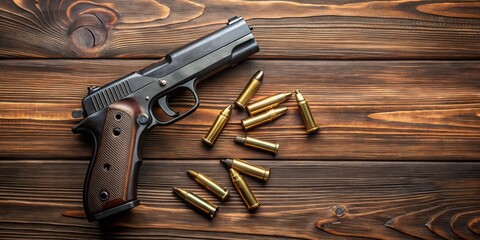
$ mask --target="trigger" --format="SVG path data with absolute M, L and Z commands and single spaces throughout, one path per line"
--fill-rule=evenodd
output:
M 176 111 L 172 110 L 169 106 L 167 102 L 167 96 L 163 97 L 158 100 L 158 103 L 161 108 L 165 113 L 166 114 L 171 117 L 175 117 L 179 115 L 180 114 Z

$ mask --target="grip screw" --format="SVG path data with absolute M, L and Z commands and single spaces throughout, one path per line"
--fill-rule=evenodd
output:
M 149 118 L 150 117 L 146 114 L 145 113 L 138 115 L 137 120 L 138 123 L 142 125 L 146 124 L 148 122 Z
M 105 201 L 107 200 L 109 196 L 108 192 L 104 191 L 101 191 L 99 196 L 101 201 Z
M 163 86 L 164 86 L 168 83 L 167 82 L 165 79 L 161 79 L 160 81 L 160 85 Z

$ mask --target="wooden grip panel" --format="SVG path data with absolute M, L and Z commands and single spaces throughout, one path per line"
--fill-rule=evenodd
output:
M 98 151 L 95 157 L 87 189 L 88 207 L 89 212 L 94 214 L 106 209 L 125 203 L 128 199 L 128 183 L 133 160 L 135 129 L 134 118 L 126 112 L 118 109 L 108 109 L 103 132 L 98 149 Z

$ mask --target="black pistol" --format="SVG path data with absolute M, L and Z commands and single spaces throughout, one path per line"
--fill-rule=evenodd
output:
M 132 208 L 138 205 L 137 192 L 138 173 L 142 160 L 141 154 L 142 148 L 142 143 L 147 131 L 158 125 L 169 125 L 187 116 L 199 107 L 199 99 L 195 89 L 198 82 L 226 68 L 236 64 L 259 51 L 259 47 L 249 27 L 242 17 L 232 17 L 226 26 L 167 54 L 163 59 L 137 72 L 133 72 L 102 87 L 89 87 L 87 96 L 82 99 L 82 110 L 72 112 L 72 116 L 85 118 L 77 126 L 72 129 L 73 133 L 83 132 L 92 136 L 94 141 L 93 157 L 90 162 L 84 183 L 83 192 L 83 203 L 85 212 L 89 221 L 100 220 L 112 215 Z M 190 91 L 195 101 L 192 107 L 180 114 L 169 106 L 168 99 L 179 89 L 184 89 Z M 153 111 L 158 105 L 165 114 L 167 119 L 159 119 L 155 116 Z

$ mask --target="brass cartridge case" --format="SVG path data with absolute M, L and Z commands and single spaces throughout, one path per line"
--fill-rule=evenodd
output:
M 238 136 L 234 138 L 234 142 L 247 146 L 267 151 L 272 153 L 275 154 L 277 153 L 279 148 L 279 144 L 276 142 L 273 143 L 254 138 L 247 136 L 244 137 Z
M 246 161 L 239 159 L 222 159 L 221 162 L 226 166 L 230 168 L 232 168 L 240 172 L 256 178 L 258 178 L 264 181 L 267 181 L 269 177 L 271 171 L 270 168 L 266 169 L 258 166 L 256 166 Z
M 274 120 L 285 114 L 287 112 L 288 108 L 284 107 L 284 108 L 273 109 L 241 120 L 242 125 L 244 128 L 246 130 Z
M 202 198 L 191 192 L 188 192 L 184 190 L 179 188 L 173 187 L 173 190 L 175 194 L 181 198 L 188 204 L 192 206 L 196 209 L 210 218 L 213 218 L 218 209 L 218 207 L 209 201 Z
M 259 100 L 250 104 L 247 105 L 246 108 L 248 112 L 251 116 L 256 114 L 273 108 L 284 102 L 291 97 L 292 93 L 281 93 L 279 94 L 273 95 Z
M 203 142 L 207 143 L 209 145 L 213 145 L 220 133 L 221 132 L 228 121 L 231 115 L 232 111 L 232 106 L 231 104 L 226 107 L 226 108 L 222 110 L 204 137 L 202 138 Z
M 206 189 L 211 192 L 223 201 L 225 201 L 230 196 L 230 192 L 222 186 L 211 179 L 205 175 L 191 170 L 190 169 L 187 173 L 193 180 Z
M 246 105 L 254 95 L 259 88 L 262 82 L 264 74 L 262 70 L 258 70 L 252 77 L 237 99 L 234 103 L 237 107 L 244 109 Z
M 308 102 L 304 99 L 303 95 L 301 94 L 299 90 L 295 90 L 295 95 L 299 111 L 303 120 L 306 130 L 307 133 L 311 133 L 316 131 L 320 129 L 319 128 L 316 124 L 311 112 Z
M 243 200 L 246 205 L 248 210 L 253 210 L 259 207 L 260 203 L 256 199 L 253 193 L 246 182 L 243 178 L 237 171 L 230 167 L 229 171 L 232 181 L 239 194 Z

